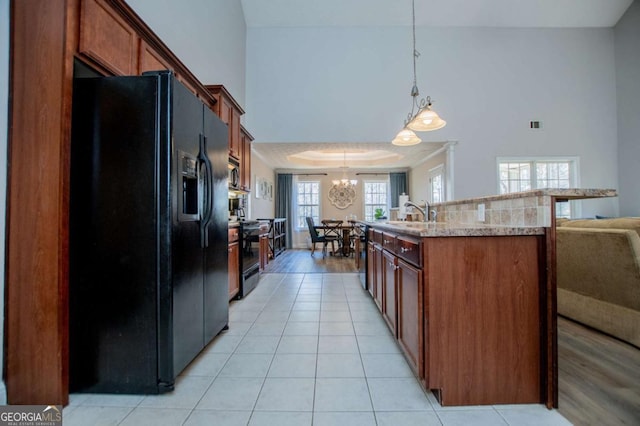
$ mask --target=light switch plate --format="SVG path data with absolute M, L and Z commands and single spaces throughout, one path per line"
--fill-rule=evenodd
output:
M 478 204 L 477 209 L 477 220 L 480 222 L 484 222 L 485 220 L 485 205 L 483 204 Z

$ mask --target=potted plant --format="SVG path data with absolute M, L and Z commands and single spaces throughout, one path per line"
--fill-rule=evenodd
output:
M 377 220 L 386 219 L 385 213 L 383 209 L 381 208 L 376 208 L 374 212 L 374 218 Z

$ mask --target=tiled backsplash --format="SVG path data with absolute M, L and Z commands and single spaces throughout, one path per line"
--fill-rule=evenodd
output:
M 437 221 L 479 225 L 480 224 L 511 226 L 523 226 L 546 227 L 551 226 L 551 197 L 546 195 L 539 196 L 533 195 L 524 197 L 496 200 L 475 200 L 459 201 L 434 205 L 431 209 L 437 211 Z M 484 220 L 480 220 L 478 212 L 478 205 L 484 205 Z
M 549 189 L 540 189 L 521 192 L 452 201 L 435 204 L 429 208 L 437 211 L 437 222 L 446 222 L 451 224 L 470 225 L 474 226 L 485 225 L 520 227 L 551 227 L 554 223 L 552 219 L 552 203 L 563 201 L 592 198 L 613 197 L 617 196 L 617 191 L 613 189 L 590 189 L 576 188 L 558 189 L 553 188 Z M 422 220 L 421 214 L 415 212 L 408 215 L 414 220 Z M 484 217 L 482 217 L 482 209 L 478 206 L 484 206 Z

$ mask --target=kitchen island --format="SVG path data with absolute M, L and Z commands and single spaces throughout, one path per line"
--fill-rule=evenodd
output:
M 367 287 L 414 371 L 425 389 L 432 390 L 443 406 L 460 405 L 544 403 L 548 408 L 557 407 L 556 277 L 555 264 L 555 202 L 573 199 L 616 196 L 615 190 L 570 189 L 566 190 L 549 189 L 442 203 L 430 207 L 437 212 L 437 223 L 388 221 L 364 222 L 368 228 Z

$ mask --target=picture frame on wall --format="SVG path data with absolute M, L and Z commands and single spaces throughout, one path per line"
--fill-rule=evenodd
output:
M 263 179 L 257 176 L 256 177 L 256 181 L 254 195 L 255 193 L 255 198 L 258 199 L 262 198 L 261 195 L 261 186 Z

